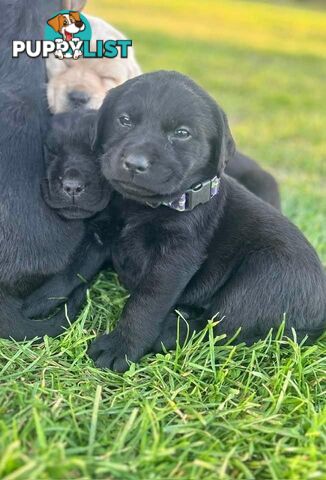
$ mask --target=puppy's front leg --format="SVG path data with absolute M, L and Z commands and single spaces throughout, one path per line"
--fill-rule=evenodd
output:
M 181 251 L 174 251 L 172 255 L 157 256 L 149 264 L 153 267 L 148 269 L 142 280 L 126 304 L 117 327 L 113 332 L 101 336 L 93 342 L 89 349 L 88 353 L 99 368 L 108 368 L 120 372 L 124 372 L 129 368 L 128 361 L 137 362 L 140 358 L 151 350 L 160 332 L 164 320 L 186 286 L 199 267 L 202 261 L 197 252 L 187 251 L 184 247 Z
M 67 301 L 74 290 L 84 284 L 87 288 L 87 283 L 91 281 L 109 259 L 110 250 L 108 245 L 102 245 L 98 244 L 94 241 L 80 247 L 73 261 L 64 271 L 54 275 L 24 300 L 23 309 L 24 313 L 30 318 L 45 318 L 56 308 Z

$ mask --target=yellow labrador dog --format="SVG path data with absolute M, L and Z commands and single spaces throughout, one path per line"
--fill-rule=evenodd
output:
M 47 93 L 49 106 L 52 113 L 59 113 L 76 109 L 98 109 L 101 105 L 106 93 L 111 89 L 140 74 L 141 70 L 136 60 L 132 46 L 128 51 L 128 59 L 118 57 L 111 59 L 105 58 L 97 59 L 93 58 L 89 59 L 80 58 L 76 61 L 69 59 L 59 59 L 52 55 L 46 60 L 48 79 Z M 92 30 L 91 50 L 95 48 L 96 40 L 105 40 L 109 39 L 116 40 L 125 39 L 124 35 L 106 22 L 99 18 L 84 14 L 90 23 Z

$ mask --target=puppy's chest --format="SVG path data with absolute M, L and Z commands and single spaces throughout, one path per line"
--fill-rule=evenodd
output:
M 150 260 L 153 250 L 159 248 L 160 238 L 159 232 L 155 226 L 148 223 L 141 225 L 131 220 L 120 224 L 120 228 L 115 237 L 112 250 L 112 257 L 113 265 L 120 279 L 127 289 L 131 290 L 135 289 L 147 272 L 149 267 Z

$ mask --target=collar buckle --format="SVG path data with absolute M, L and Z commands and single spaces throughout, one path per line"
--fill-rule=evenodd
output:
M 180 212 L 191 211 L 197 206 L 209 202 L 212 198 L 218 194 L 219 190 L 220 179 L 216 176 L 211 179 L 196 185 L 187 191 L 178 198 L 172 201 L 160 204 Z M 155 208 L 160 205 L 159 203 L 155 205 L 148 203 L 148 206 Z
M 186 193 L 186 201 L 185 210 L 193 210 L 197 206 L 201 204 L 207 203 L 211 198 L 211 179 L 197 185 L 190 189 Z

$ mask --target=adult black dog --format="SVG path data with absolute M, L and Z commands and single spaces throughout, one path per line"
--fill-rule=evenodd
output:
M 12 40 L 43 39 L 45 21 L 62 6 L 60 1 L 49 2 L 45 0 L 3 0 L 1 4 L 0 31 L 0 74 L 1 78 L 0 95 L 0 288 L 0 337 L 7 338 L 11 337 L 17 340 L 38 336 L 59 334 L 68 323 L 63 312 L 44 322 L 31 321 L 22 311 L 22 299 L 52 275 L 62 270 L 66 267 L 84 236 L 84 224 L 80 222 L 68 222 L 62 219 L 44 203 L 40 193 L 40 183 L 44 175 L 43 148 L 43 138 L 49 116 L 44 88 L 46 80 L 44 60 L 40 58 L 31 59 L 24 55 L 17 59 L 12 58 Z M 68 310 L 72 316 L 76 313 L 85 293 L 85 288 L 81 287 L 71 298 L 68 304 Z
M 208 320 L 218 313 L 222 320 L 216 332 L 231 335 L 241 326 L 238 340 L 250 343 L 264 336 L 272 328 L 278 328 L 285 315 L 287 334 L 294 328 L 299 339 L 306 335 L 313 341 L 324 330 L 326 317 L 326 278 L 317 254 L 298 229 L 275 209 L 259 199 L 223 173 L 227 162 L 234 156 L 235 146 L 225 114 L 210 96 L 188 78 L 178 73 L 162 71 L 138 77 L 113 90 L 107 97 L 99 112 L 94 147 L 102 163 L 102 172 L 117 192 L 110 206 L 117 230 L 112 245 L 113 265 L 119 276 L 131 293 L 116 329 L 100 337 L 91 345 L 89 353 L 98 366 L 123 371 L 129 368 L 125 358 L 136 362 L 145 354 L 153 350 L 162 339 L 169 349 L 175 342 L 175 328 L 171 328 L 170 311 L 176 306 L 201 309 L 205 314 L 201 317 Z

